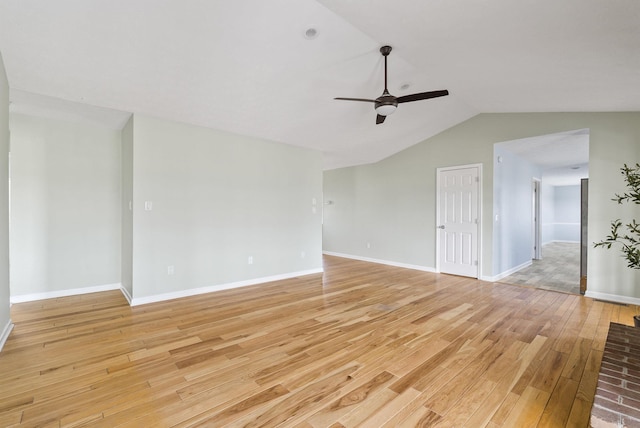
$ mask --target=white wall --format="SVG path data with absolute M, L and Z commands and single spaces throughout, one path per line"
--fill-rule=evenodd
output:
M 548 184 L 543 180 L 541 184 L 541 200 L 540 204 L 541 212 L 541 237 L 542 245 L 555 241 L 555 186 Z
M 482 267 L 481 274 L 485 277 L 493 276 L 493 145 L 498 142 L 585 128 L 590 128 L 589 240 L 597 241 L 608 234 L 610 220 L 617 218 L 640 218 L 640 206 L 619 206 L 611 200 L 613 193 L 625 190 L 619 172 L 621 164 L 640 159 L 640 113 L 543 113 L 481 114 L 389 158 L 375 164 L 325 172 L 324 187 L 325 200 L 335 200 L 335 205 L 325 205 L 324 250 L 364 257 L 370 253 L 362 243 L 364 237 L 374 240 L 381 237 L 386 248 L 379 248 L 376 258 L 434 268 L 436 235 L 435 212 L 435 172 L 438 167 L 477 163 L 483 163 Z M 627 268 L 618 252 L 595 249 L 589 246 L 588 293 L 621 300 L 627 298 L 640 300 L 640 272 Z
M 558 241 L 573 242 L 580 243 L 581 188 L 580 185 L 568 185 L 566 186 L 556 186 L 554 190 L 554 240 Z
M 541 179 L 542 173 L 541 168 L 521 157 L 511 152 L 499 143 L 494 146 L 494 175 L 493 198 L 494 208 L 493 215 L 494 219 L 493 240 L 494 244 L 493 255 L 493 276 L 502 275 L 531 262 L 533 251 L 533 178 Z
M 12 176 L 11 211 L 11 299 L 17 301 L 56 296 L 72 290 L 94 287 L 118 287 L 120 282 L 120 193 L 120 132 L 98 126 L 15 114 L 11 114 Z
M 0 350 L 1 350 L 11 330 L 12 325 L 10 315 L 10 284 L 9 261 L 9 174 L 8 170 L 9 142 L 9 87 L 2 57 L 0 53 Z
M 322 271 L 321 241 L 322 175 L 322 157 L 318 152 L 213 130 L 134 114 L 133 124 L 133 304 L 185 294 L 201 288 L 213 289 L 278 276 Z M 145 202 L 152 203 L 152 211 L 145 210 Z M 174 274 L 169 274 L 169 266 L 173 266 Z M 253 264 L 248 263 L 248 257 L 253 257 Z
M 541 205 L 542 211 L 541 216 L 543 224 L 542 233 L 542 241 L 543 245 L 555 241 L 580 243 L 581 201 L 581 185 L 554 186 L 545 184 L 543 180 Z

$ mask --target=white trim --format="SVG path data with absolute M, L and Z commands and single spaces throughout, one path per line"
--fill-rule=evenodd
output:
M 426 272 L 437 273 L 435 269 L 428 267 L 397 262 L 377 259 L 366 257 L 333 252 L 323 251 L 323 254 L 327 255 L 357 260 L 374 263 L 387 265 L 409 269 L 417 270 Z
M 12 319 L 9 319 L 2 332 L 0 335 L 0 350 L 1 352 L 3 348 L 14 326 L 14 325 L 11 320 Z
M 591 291 L 587 290 L 585 293 L 585 297 L 619 303 L 629 304 L 636 305 L 640 305 L 640 298 L 626 296 L 616 295 L 604 293 Z
M 120 290 L 124 296 L 130 306 L 132 306 L 132 297 L 129 293 L 127 289 L 123 286 L 122 287 L 121 285 Z
M 494 276 L 483 277 L 482 280 L 490 282 L 495 282 L 500 280 L 521 270 L 531 266 L 533 261 L 529 260 L 528 261 L 520 265 L 513 268 L 509 269 Z
M 532 177 L 532 236 L 533 240 L 532 259 L 538 260 L 542 258 L 542 236 L 541 213 L 541 190 L 542 184 L 540 178 Z
M 471 168 L 478 168 L 478 176 L 477 213 L 478 217 L 477 242 L 477 247 L 476 251 L 477 257 L 477 279 L 482 279 L 482 240 L 483 220 L 482 216 L 483 210 L 483 163 L 476 163 L 470 164 L 436 168 L 436 224 L 433 226 L 436 228 L 435 251 L 435 272 L 440 272 L 440 234 L 437 228 L 440 223 L 440 173 L 444 171 Z
M 135 297 L 131 299 L 130 305 L 135 306 L 175 299 L 230 289 L 254 285 L 276 281 L 324 272 L 323 268 L 318 268 L 309 270 L 271 276 L 236 282 L 203 287 L 185 290 L 142 297 L 137 298 Z
M 10 299 L 11 304 L 27 302 L 47 299 L 77 295 L 99 292 L 117 290 L 121 289 L 121 283 L 114 283 L 116 284 L 111 284 L 63 290 L 48 292 L 28 294 L 15 296 L 11 296 Z

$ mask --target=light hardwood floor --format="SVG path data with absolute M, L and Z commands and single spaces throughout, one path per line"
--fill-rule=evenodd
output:
M 131 308 L 119 292 L 106 292 L 13 305 L 11 314 L 16 325 L 0 356 L 0 426 L 71 426 L 116 427 L 209 426 L 388 427 L 423 426 L 460 427 L 587 427 L 609 321 L 631 324 L 636 308 L 600 302 L 580 296 L 404 269 L 325 256 L 325 275 L 316 275 Z

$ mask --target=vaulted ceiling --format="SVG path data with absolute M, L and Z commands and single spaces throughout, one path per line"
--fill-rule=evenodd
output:
M 327 168 L 375 162 L 483 112 L 640 111 L 640 2 L 636 0 L 442 0 L 356 1 L 334 0 L 0 0 L 0 45 L 11 89 L 12 111 L 84 118 L 119 127 L 131 111 L 323 151 Z M 403 104 L 382 125 L 376 125 L 372 104 L 332 100 L 336 97 L 376 98 L 383 90 L 383 61 L 378 49 L 386 43 L 394 47 L 389 59 L 389 91 L 397 96 L 430 90 L 449 89 L 449 97 Z M 307 37 L 308 29 L 316 29 L 316 37 Z

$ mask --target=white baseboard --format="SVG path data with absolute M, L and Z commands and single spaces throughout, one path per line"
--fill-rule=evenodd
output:
M 0 352 L 2 351 L 3 347 L 7 340 L 14 326 L 10 318 L 5 326 L 0 335 Z
M 593 298 L 594 299 L 607 301 L 619 303 L 636 305 L 640 305 L 640 298 L 616 295 L 605 293 L 591 291 L 587 290 L 585 293 L 585 297 Z
M 72 289 L 63 290 L 39 293 L 28 294 L 15 296 L 10 296 L 10 302 L 11 304 L 27 302 L 69 296 L 115 290 L 121 290 L 121 283 L 117 283 L 115 284 L 110 284 Z
M 434 273 L 438 273 L 434 268 L 417 265 L 403 263 L 392 261 L 371 258 L 334 252 L 324 251 L 323 250 L 323 254 L 333 256 L 375 263 L 416 270 Z
M 546 245 L 556 243 L 563 243 L 580 244 L 580 241 L 570 240 L 551 240 L 541 243 L 542 248 L 543 247 Z
M 124 296 L 130 306 L 132 306 L 132 302 L 133 298 L 132 297 L 129 293 L 127 289 L 123 286 L 120 289 L 120 290 Z
M 218 291 L 271 282 L 313 274 L 321 273 L 325 270 L 321 268 L 302 271 L 285 274 L 277 275 L 230 283 L 216 285 L 185 290 L 143 297 L 132 298 L 130 302 L 130 306 L 135 306 L 186 297 L 214 292 Z
M 490 282 L 495 282 L 500 280 L 515 273 L 532 265 L 532 261 L 530 260 L 520 265 L 515 267 L 496 275 L 492 276 L 483 277 L 482 280 Z

